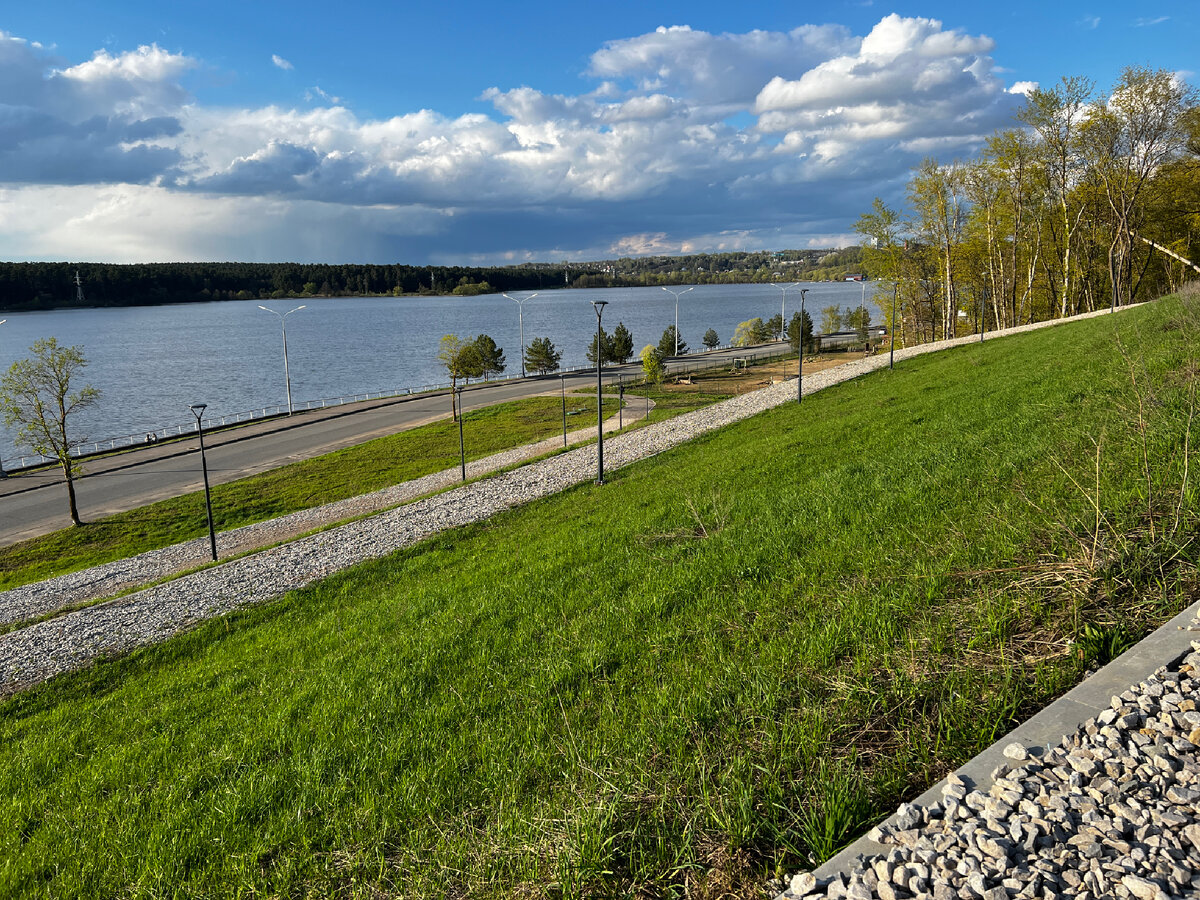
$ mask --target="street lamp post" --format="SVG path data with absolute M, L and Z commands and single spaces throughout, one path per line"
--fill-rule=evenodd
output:
M 894 282 L 893 287 L 893 299 L 891 321 L 890 350 L 889 359 L 889 369 L 894 369 L 894 354 L 896 321 L 896 307 L 898 287 L 898 282 Z
M 775 286 L 781 289 L 782 293 L 781 304 L 781 334 L 786 339 L 787 324 L 785 318 L 785 313 L 786 293 L 789 288 L 793 288 L 799 286 L 800 282 L 784 285 L 776 284 Z
M 662 287 L 663 290 L 673 294 L 675 298 L 675 343 L 674 356 L 679 356 L 679 297 L 684 294 L 694 289 L 694 287 L 690 287 L 683 291 L 677 292 L 665 287 Z
M 984 296 L 982 292 L 979 293 L 979 313 L 980 343 L 984 341 L 986 306 L 984 302 Z
M 565 397 L 565 373 L 560 375 L 560 381 L 562 400 L 563 444 L 564 448 L 568 446 L 567 437 L 567 409 Z
M 202 461 L 202 468 L 211 555 L 214 562 L 218 559 L 212 511 L 209 480 L 207 470 L 205 445 L 203 440 L 202 417 L 207 404 L 200 403 L 189 406 L 196 420 Z
M 506 293 L 502 293 L 503 296 L 518 304 L 519 312 L 519 325 L 521 356 L 521 374 L 522 378 L 526 377 L 524 354 L 523 323 L 523 303 L 536 297 L 537 293 L 532 294 L 528 297 L 518 299 L 511 296 Z
M 259 305 L 259 309 L 269 312 L 280 318 L 283 342 L 283 351 L 288 412 L 289 416 L 293 414 L 293 408 L 290 383 L 290 376 L 288 360 L 286 329 L 286 317 L 295 312 L 305 309 L 306 305 L 299 306 L 282 314 L 265 306 Z
M 461 479 L 464 483 L 466 479 L 465 462 L 465 450 L 463 430 L 463 422 L 464 414 L 461 397 L 463 389 L 461 386 L 454 388 L 458 398 L 458 407 L 459 411 L 458 420 L 458 426 L 460 442 L 460 457 Z
M 806 294 L 808 289 L 801 288 L 801 332 L 800 347 L 798 355 L 798 387 L 797 400 L 798 404 L 802 402 L 802 364 L 804 347 L 803 334 L 803 325 L 805 313 L 804 308 Z
M 603 448 L 603 420 L 602 397 L 602 363 L 603 359 L 602 348 L 601 328 L 602 312 L 608 301 L 600 300 L 591 301 L 597 316 L 597 352 L 596 356 L 597 372 L 598 435 L 598 472 L 596 484 L 604 485 Z

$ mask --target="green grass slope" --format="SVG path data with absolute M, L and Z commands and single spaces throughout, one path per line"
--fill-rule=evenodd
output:
M 927 356 L 786 406 L 561 495 L 429 541 L 159 646 L 51 683 L 0 707 L 0 895 L 62 897 L 342 896 L 347 897 L 756 896 L 772 872 L 817 860 L 1068 687 L 1094 659 L 1185 604 L 1195 594 L 1195 491 L 1188 477 L 1200 309 L 1173 298 L 1121 314 Z

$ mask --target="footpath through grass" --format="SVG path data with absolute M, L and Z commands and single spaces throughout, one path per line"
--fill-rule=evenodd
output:
M 59 680 L 0 705 L 0 895 L 31 897 L 289 896 L 402 897 L 760 896 L 767 875 L 817 860 L 1072 684 L 1087 665 L 1186 603 L 1195 594 L 1195 490 L 1184 476 L 1195 395 L 1200 311 L 1171 300 L 1130 312 L 920 358 L 757 417 L 564 494 L 439 537 L 268 604 L 205 625 L 174 641 Z

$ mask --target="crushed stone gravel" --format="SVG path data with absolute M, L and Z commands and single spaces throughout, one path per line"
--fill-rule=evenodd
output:
M 1200 895 L 1200 647 L 1200 642 L 1191 642 L 1192 652 L 1172 665 L 1160 667 L 1149 678 L 1112 697 L 1108 708 L 1044 751 L 1014 742 L 1003 749 L 1007 762 L 994 770 L 987 790 L 974 789 L 952 773 L 941 790 L 942 799 L 927 806 L 902 804 L 891 824 L 873 829 L 867 837 L 891 848 L 885 854 L 861 859 L 848 871 L 823 880 L 806 871 L 793 876 L 778 900 L 934 897 L 940 900 L 1005 900 L 1009 898 L 1137 898 L 1151 900 Z

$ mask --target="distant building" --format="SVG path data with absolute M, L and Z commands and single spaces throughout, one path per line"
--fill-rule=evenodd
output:
M 848 282 L 861 282 L 867 280 L 865 275 L 858 273 L 846 275 L 844 280 Z

